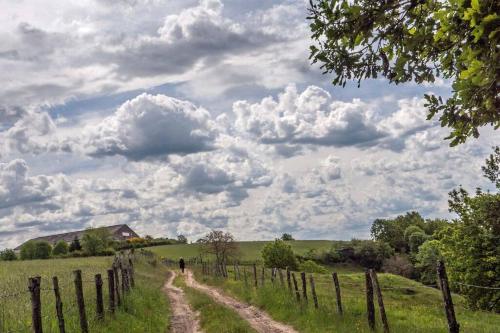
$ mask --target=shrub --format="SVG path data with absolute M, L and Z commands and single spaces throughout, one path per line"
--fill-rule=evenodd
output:
M 387 243 L 378 241 L 356 241 L 354 249 L 354 258 L 356 262 L 367 268 L 380 269 L 383 263 L 383 261 L 393 255 L 394 251 Z
M 187 239 L 184 235 L 178 235 L 177 239 L 179 243 L 183 244 L 187 244 L 188 240 Z
M 408 278 L 412 278 L 414 275 L 414 268 L 407 255 L 397 254 L 383 261 L 382 271 L 388 273 L 399 275 Z
M 126 242 L 130 244 L 142 244 L 146 242 L 146 240 L 142 238 L 138 237 L 132 237 L 134 238 L 127 239 Z
M 273 242 L 265 245 L 262 251 L 262 255 L 264 262 L 265 266 L 273 268 L 284 268 L 288 267 L 293 270 L 297 269 L 297 263 L 296 258 L 292 249 L 290 245 L 281 240 L 276 240 Z
M 56 244 L 52 250 L 52 255 L 56 255 L 55 256 L 59 255 L 64 255 L 68 253 L 69 251 L 69 247 L 67 243 L 64 241 L 62 240 L 57 243 Z
M 71 243 L 69 247 L 69 252 L 79 251 L 83 249 L 82 248 L 79 240 L 78 237 L 75 236 L 75 237 Z
M 294 239 L 291 234 L 287 233 L 283 233 L 282 237 L 280 238 L 284 241 L 293 241 Z
M 11 249 L 6 249 L 2 251 L 0 251 L 0 260 L 7 261 L 12 261 L 17 259 L 16 253 Z
M 324 267 L 311 260 L 307 260 L 303 262 L 299 265 L 300 272 L 301 271 L 308 273 L 321 273 L 323 274 L 328 273 L 328 270 Z
M 35 241 L 34 254 L 34 259 L 48 259 L 50 256 L 52 251 L 52 247 L 48 242 L 44 241 L 37 241 L 36 243 Z
M 21 260 L 38 259 L 45 259 L 49 258 L 51 253 L 52 249 L 51 245 L 45 241 L 29 241 L 22 245 L 21 250 Z

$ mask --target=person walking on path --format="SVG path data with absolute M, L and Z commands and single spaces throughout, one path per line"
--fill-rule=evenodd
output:
M 183 258 L 181 257 L 179 261 L 179 266 L 182 272 L 183 273 L 184 273 L 185 267 L 185 262 Z

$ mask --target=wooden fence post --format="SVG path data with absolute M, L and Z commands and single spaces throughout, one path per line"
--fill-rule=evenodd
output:
M 236 264 L 233 264 L 234 276 L 234 280 L 237 281 L 238 279 L 237 273 Z
M 114 279 L 115 279 L 114 283 L 116 296 L 116 302 L 117 306 L 121 306 L 120 286 L 120 281 L 118 273 L 118 269 L 116 264 L 113 264 Z
M 135 286 L 134 267 L 133 262 L 131 258 L 129 258 L 129 271 L 130 281 L 130 285 L 133 289 Z
M 262 266 L 261 275 L 261 285 L 264 286 L 265 282 L 265 266 Z
M 284 280 L 283 273 L 281 269 L 278 269 L 279 278 L 280 280 L 280 284 L 283 289 L 284 286 Z
M 317 295 L 316 293 L 314 279 L 312 273 L 310 276 L 310 282 L 311 290 L 315 307 L 317 310 L 319 306 L 318 303 Z
M 110 313 L 114 313 L 115 309 L 115 292 L 114 277 L 114 273 L 112 269 L 108 269 L 107 272 L 108 280 L 108 284 L 109 304 L 109 309 Z
M 41 281 L 41 277 L 37 277 L 29 278 L 28 289 L 30 293 L 31 298 L 32 316 L 32 327 L 33 333 L 43 333 L 41 313 L 40 287 Z
M 306 304 L 308 300 L 307 293 L 307 285 L 306 276 L 305 272 L 301 272 L 302 288 L 303 299 L 306 301 Z
M 289 292 L 292 292 L 291 278 L 290 271 L 289 267 L 286 267 L 287 284 L 288 286 Z
M 382 293 L 379 285 L 378 280 L 376 273 L 373 269 L 370 269 L 369 271 L 371 278 L 373 286 L 375 289 L 376 294 L 382 323 L 383 323 L 384 333 L 389 333 L 389 327 L 387 318 L 383 301 Z
M 101 274 L 96 274 L 95 276 L 96 296 L 96 311 L 97 319 L 99 320 L 103 320 L 104 318 L 104 311 L 103 294 L 102 289 L 103 283 Z
M 88 325 L 85 310 L 85 306 L 83 292 L 82 279 L 81 270 L 76 270 L 72 273 L 74 273 L 74 280 L 76 296 L 77 303 L 79 312 L 80 324 L 81 329 L 82 333 L 88 333 Z
M 248 285 L 248 284 L 246 272 L 246 268 L 247 267 L 243 266 L 243 274 L 245 286 L 246 288 Z
M 293 282 L 296 295 L 297 301 L 300 302 L 300 293 L 298 287 L 297 281 L 295 277 L 295 275 L 292 271 L 291 275 L 293 280 Z
M 65 325 L 63 311 L 63 306 L 60 295 L 58 280 L 57 276 L 52 277 L 53 283 L 53 287 L 55 298 L 56 315 L 57 315 L 59 331 L 61 333 L 65 333 Z
M 257 289 L 258 286 L 257 277 L 257 270 L 255 262 L 253 265 L 254 281 L 254 285 Z
M 449 283 L 448 280 L 445 266 L 443 261 L 439 261 L 437 266 L 437 270 L 439 283 L 440 288 L 442 292 L 445 310 L 447 318 L 449 330 L 450 333 L 459 333 L 460 326 L 455 317 L 454 307 L 449 287 Z
M 271 268 L 271 280 L 272 284 L 274 284 L 275 276 L 275 268 L 273 268 L 275 267 Z
M 375 309 L 373 299 L 373 287 L 371 278 L 368 271 L 365 271 L 366 296 L 367 306 L 367 314 L 368 324 L 371 330 L 375 330 Z
M 336 293 L 337 305 L 338 310 L 340 315 L 344 314 L 343 313 L 341 297 L 341 292 L 337 274 L 335 271 L 333 274 L 332 272 L 332 276 L 335 288 Z

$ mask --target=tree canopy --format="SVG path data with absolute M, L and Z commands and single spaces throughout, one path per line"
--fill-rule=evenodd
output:
M 451 133 L 447 138 L 452 146 L 465 142 L 469 136 L 479 137 L 478 128 L 489 124 L 498 129 L 500 125 L 500 99 L 499 88 L 500 58 L 500 2 L 496 0 L 395 0 L 387 1 L 357 0 L 310 0 L 310 27 L 315 44 L 310 47 L 312 63 L 320 62 L 324 73 L 335 73 L 333 84 L 344 86 L 348 80 L 357 80 L 359 87 L 361 80 L 383 76 L 395 84 L 412 81 L 417 83 L 434 82 L 438 76 L 452 81 L 452 96 L 446 100 L 434 95 L 425 95 L 429 120 L 438 114 L 441 126 L 451 128 Z

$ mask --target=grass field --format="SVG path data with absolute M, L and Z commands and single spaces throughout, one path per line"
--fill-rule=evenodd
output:
M 154 267 L 140 259 L 135 263 L 136 288 L 128 294 L 124 301 L 124 305 L 118 310 L 113 318 L 106 312 L 105 323 L 98 323 L 95 317 L 95 290 L 94 275 L 100 272 L 104 279 L 103 291 L 105 302 L 105 309 L 108 309 L 108 291 L 106 270 L 111 267 L 112 257 L 93 257 L 89 258 L 79 258 L 6 262 L 0 260 L 0 332 L 31 332 L 31 319 L 30 296 L 27 290 L 28 277 L 41 276 L 41 285 L 42 315 L 44 332 L 58 332 L 55 310 L 54 294 L 52 288 L 52 276 L 58 276 L 60 287 L 67 332 L 78 332 L 79 328 L 72 270 L 81 269 L 82 273 L 86 311 L 89 322 L 89 328 L 91 332 L 163 332 L 168 325 L 168 304 L 163 294 L 160 290 L 165 278 L 166 268 L 161 265 Z
M 147 248 L 162 257 L 176 260 L 181 257 L 188 258 L 200 256 L 200 244 L 177 244 L 175 245 L 166 245 Z M 239 260 L 246 262 L 259 262 L 262 260 L 261 255 L 262 248 L 271 241 L 244 241 L 242 242 L 237 242 L 239 250 Z M 334 242 L 326 240 L 298 240 L 286 242 L 291 245 L 294 252 L 299 255 L 302 255 L 312 249 L 319 252 L 330 249 Z
M 235 281 L 231 272 L 229 278 L 225 280 L 218 278 L 203 276 L 200 271 L 196 271 L 197 280 L 219 287 L 239 299 L 255 305 L 265 310 L 275 319 L 293 325 L 298 331 L 307 333 L 334 332 L 370 332 L 366 318 L 365 279 L 364 274 L 358 273 L 345 273 L 339 274 L 344 310 L 344 315 L 340 316 L 337 311 L 334 291 L 330 275 L 322 274 L 314 274 L 316 289 L 320 306 L 318 310 L 314 309 L 309 288 L 309 300 L 308 304 L 297 302 L 295 296 L 289 293 L 286 287 L 282 289 L 278 279 L 273 286 L 269 279 L 269 271 L 264 288 L 260 285 L 258 289 L 252 288 L 252 276 L 250 267 L 246 267 L 248 278 L 249 287 L 245 287 L 243 278 L 239 281 Z M 389 324 L 392 332 L 441 333 L 447 332 L 447 326 L 440 291 L 432 288 L 426 287 L 417 282 L 402 277 L 389 274 L 379 274 L 379 280 L 383 293 Z M 496 314 L 478 311 L 472 311 L 466 308 L 462 297 L 454 295 L 455 308 L 458 320 L 461 326 L 461 332 L 480 333 L 497 333 L 500 326 L 500 316 Z M 377 331 L 381 331 L 379 313 L 376 313 Z

